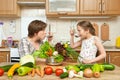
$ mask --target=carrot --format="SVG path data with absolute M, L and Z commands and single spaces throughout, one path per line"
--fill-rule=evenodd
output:
M 32 74 L 31 73 L 31 72 L 32 71 L 28 72 L 28 75 Z
M 34 77 L 35 75 L 35 69 L 33 67 L 31 76 Z
M 44 67 L 41 67 L 40 74 L 41 72 L 41 74 L 42 79 L 45 73 L 44 70 Z
M 41 76 L 41 73 L 39 68 L 36 68 L 35 70 L 37 74 L 37 75 Z
M 42 79 L 44 75 L 44 69 L 42 69 L 40 70 L 41 74 Z

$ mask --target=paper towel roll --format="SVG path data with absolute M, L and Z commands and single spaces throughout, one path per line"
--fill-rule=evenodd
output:
M 3 27 L 3 22 L 0 22 L 0 46 L 2 46 L 2 40 L 5 39 L 6 39 L 4 34 Z

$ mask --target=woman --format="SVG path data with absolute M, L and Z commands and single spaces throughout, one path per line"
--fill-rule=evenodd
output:
M 43 43 L 43 39 L 46 37 L 46 31 L 45 31 L 47 24 L 39 20 L 35 20 L 31 22 L 28 27 L 28 36 L 23 38 L 23 40 L 22 38 L 19 44 L 19 47 L 18 48 L 20 57 L 25 56 L 27 54 L 32 54 L 35 50 L 39 50 L 40 45 Z M 51 39 L 47 39 L 49 40 L 49 43 L 52 39 L 51 38 L 53 37 L 47 37 Z

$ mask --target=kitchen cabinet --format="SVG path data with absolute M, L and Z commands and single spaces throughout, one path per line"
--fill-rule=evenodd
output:
M 0 51 L 0 62 L 10 62 L 10 51 Z
M 119 6 L 120 0 L 46 0 L 46 13 L 47 17 L 54 17 L 69 16 L 100 16 L 104 15 L 102 16 L 109 15 L 107 16 L 111 15 L 109 16 L 114 15 L 120 15 L 120 4 Z
M 19 17 L 20 15 L 20 8 L 17 4 L 17 0 L 0 0 L 0 17 Z
M 120 61 L 119 63 L 120 59 L 120 51 L 107 51 L 107 62 L 110 63 L 114 64 L 118 66 L 120 66 Z
M 120 0 L 80 0 L 80 15 L 119 15 L 120 13 L 120 4 L 119 6 Z
M 51 17 L 52 15 L 52 17 L 63 16 L 69 16 L 73 15 L 71 16 L 78 15 L 79 15 L 79 0 L 46 0 L 46 13 L 47 17 Z

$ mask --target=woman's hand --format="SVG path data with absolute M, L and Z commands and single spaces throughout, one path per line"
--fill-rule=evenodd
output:
M 46 37 L 48 38 L 48 42 L 51 42 L 53 39 L 53 33 L 51 32 L 47 33 L 50 34 Z

